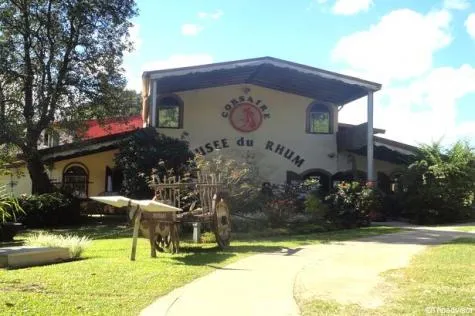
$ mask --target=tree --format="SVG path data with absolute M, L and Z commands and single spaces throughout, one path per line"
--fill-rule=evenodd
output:
M 123 94 L 122 102 L 124 102 L 128 104 L 126 111 L 124 114 L 128 116 L 138 115 L 141 114 L 142 108 L 142 98 L 141 93 L 139 93 L 134 90 L 125 90 Z
M 24 159 L 32 181 L 32 191 L 39 193 L 51 191 L 52 186 L 47 175 L 37 147 L 42 131 L 51 127 L 53 122 L 60 122 L 58 126 L 66 127 L 79 120 L 105 117 L 121 111 L 124 88 L 126 83 L 121 67 L 123 52 L 131 49 L 128 31 L 131 25 L 130 19 L 137 14 L 134 0 L 5 0 L 0 2 L 0 143 L 16 147 Z
M 442 223 L 465 219 L 473 215 L 472 207 L 475 197 L 475 150 L 467 143 L 459 141 L 446 150 L 438 143 L 422 146 L 416 158 L 415 162 L 410 165 L 401 180 L 401 190 L 400 194 L 405 210 L 405 215 L 421 224 Z
M 124 178 L 122 185 L 122 193 L 129 197 L 140 198 L 150 198 L 153 194 L 148 183 L 153 172 L 162 178 L 165 175 L 180 175 L 183 171 L 187 169 L 187 163 L 193 156 L 186 141 L 181 140 L 169 137 L 162 134 L 158 134 L 155 128 L 150 127 L 138 130 L 121 143 L 119 152 L 115 157 L 115 165 L 123 172 Z

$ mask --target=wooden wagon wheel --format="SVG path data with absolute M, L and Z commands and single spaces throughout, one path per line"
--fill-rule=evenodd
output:
M 219 194 L 214 197 L 213 202 L 213 230 L 215 234 L 217 245 L 222 249 L 230 245 L 231 229 L 230 212 L 227 204 L 223 198 Z

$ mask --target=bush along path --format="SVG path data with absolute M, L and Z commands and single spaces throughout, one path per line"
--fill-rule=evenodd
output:
M 384 296 L 387 291 L 380 291 L 385 281 L 379 274 L 385 271 L 404 267 L 409 264 L 412 256 L 427 246 L 446 242 L 461 237 L 468 236 L 475 237 L 472 233 L 456 231 L 429 229 L 420 228 L 396 233 L 358 239 L 353 241 L 333 242 L 327 244 L 304 246 L 273 253 L 258 254 L 244 259 L 220 269 L 164 296 L 142 311 L 141 315 L 165 315 L 169 316 L 190 314 L 199 315 L 222 315 L 224 311 L 228 315 L 301 315 L 297 302 L 302 306 L 313 300 L 329 300 L 344 304 L 357 304 L 365 308 L 372 308 L 380 306 L 384 303 Z M 197 311 L 196 306 L 207 306 Z

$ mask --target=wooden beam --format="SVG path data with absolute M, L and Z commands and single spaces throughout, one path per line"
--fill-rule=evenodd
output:
M 137 244 L 137 240 L 139 231 L 141 217 L 142 215 L 142 211 L 138 205 L 136 210 L 135 217 L 133 234 L 133 240 L 131 254 L 130 260 L 135 262 Z

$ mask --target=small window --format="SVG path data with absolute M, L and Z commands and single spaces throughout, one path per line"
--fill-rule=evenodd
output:
M 169 96 L 167 97 L 163 97 L 158 100 L 157 107 L 157 118 L 156 127 L 163 128 L 182 128 L 183 104 L 179 98 L 174 96 Z
M 331 112 L 327 106 L 322 104 L 315 103 L 315 104 L 310 105 L 307 111 L 307 133 L 322 134 L 327 134 L 332 133 L 332 119 Z
M 70 192 L 74 195 L 81 198 L 86 198 L 88 195 L 88 174 L 86 170 L 83 166 L 76 164 L 65 168 L 63 175 L 63 188 Z

